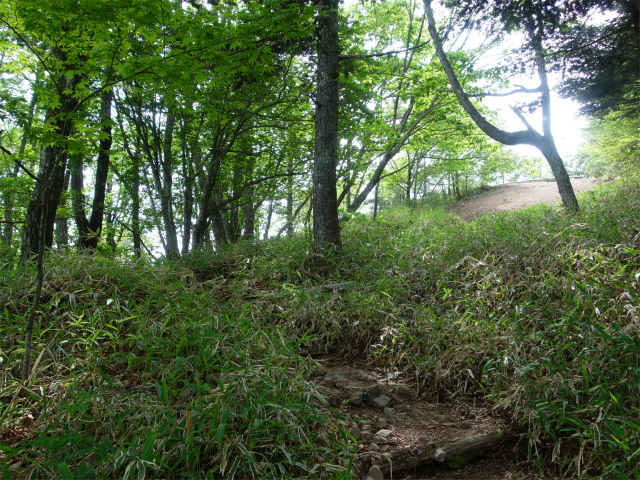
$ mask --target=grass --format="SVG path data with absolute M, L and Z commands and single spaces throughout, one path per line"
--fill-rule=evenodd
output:
M 30 273 L 3 271 L 0 287 L 5 320 L 0 328 L 1 388 L 4 475 L 65 478 L 182 476 L 197 478 L 311 478 L 349 477 L 352 454 L 340 415 L 330 408 L 311 380 L 314 362 L 299 355 L 301 351 L 324 351 L 347 359 L 364 357 L 380 365 L 401 366 L 413 374 L 421 389 L 440 401 L 463 395 L 484 399 L 490 407 L 512 419 L 514 428 L 543 467 L 569 477 L 636 478 L 640 459 L 640 287 L 640 186 L 627 182 L 583 194 L 580 214 L 571 214 L 546 206 L 488 216 L 467 224 L 441 210 L 384 210 L 376 222 L 356 217 L 344 228 L 344 248 L 325 261 L 312 257 L 310 241 L 302 237 L 233 245 L 216 254 L 200 253 L 167 265 L 133 264 L 121 260 L 49 255 L 41 320 L 34 341 L 37 346 L 33 376 L 22 392 L 10 369 L 20 358 L 22 329 L 28 305 Z M 314 285 L 349 282 L 346 289 L 325 294 Z

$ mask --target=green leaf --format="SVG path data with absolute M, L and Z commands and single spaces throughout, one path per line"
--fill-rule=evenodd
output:
M 66 480 L 72 480 L 75 478 L 74 477 L 73 473 L 69 467 L 66 463 L 61 463 L 57 465 L 57 467 L 61 475 L 61 479 Z

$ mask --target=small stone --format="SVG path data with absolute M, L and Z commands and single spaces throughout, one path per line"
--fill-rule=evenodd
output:
M 364 391 L 368 401 L 369 401 L 381 395 L 382 395 L 382 391 L 379 385 L 375 384 L 365 389 L 365 391 Z
M 414 447 L 410 452 L 411 455 L 415 457 L 420 455 L 422 453 L 420 449 L 418 447 Z
M 361 434 L 360 429 L 356 426 L 355 425 L 350 428 L 349 433 L 356 441 L 359 441 L 361 438 Z
M 355 390 L 351 395 L 351 397 L 349 403 L 351 406 L 358 407 L 362 407 L 364 402 L 364 392 L 361 390 Z
M 376 439 L 381 439 L 381 441 L 383 441 L 387 439 L 393 432 L 387 429 L 383 429 L 378 431 L 374 437 L 374 441 Z
M 382 429 L 386 429 L 388 426 L 388 422 L 384 419 L 380 419 L 377 421 L 377 425 Z
M 370 451 L 376 452 L 380 451 L 380 447 L 375 443 L 371 443 L 369 446 Z
M 192 401 L 197 395 L 197 393 L 195 389 L 191 388 L 187 388 L 182 392 L 181 396 L 181 400 L 186 403 L 188 403 Z
M 376 407 L 380 409 L 383 409 L 387 407 L 391 404 L 391 398 L 383 394 L 381 394 L 371 400 L 370 405 Z
M 462 421 L 457 424 L 458 428 L 463 429 L 470 429 L 471 427 L 471 426 L 470 422 L 466 421 Z
M 362 441 L 367 442 L 371 441 L 373 438 L 373 434 L 370 432 L 363 432 L 361 433 Z
M 348 379 L 342 375 L 336 372 L 330 372 L 325 375 L 323 382 L 328 384 L 335 385 L 338 383 L 344 384 L 348 384 Z
M 355 380 L 362 381 L 368 381 L 369 377 L 361 370 L 354 370 L 351 375 Z
M 408 417 L 408 414 L 406 413 L 398 413 L 396 416 L 397 419 L 403 419 Z
M 378 465 L 374 465 L 369 469 L 368 474 L 373 480 L 384 480 L 384 478 L 381 470 Z
M 396 410 L 395 409 L 390 407 L 386 407 L 383 411 L 386 416 L 390 418 L 395 418 L 396 414 Z
M 391 458 L 392 462 L 396 462 L 402 458 L 404 454 L 402 450 L 396 450 L 398 449 L 390 451 L 387 455 Z
M 22 418 L 22 422 L 24 426 L 28 428 L 32 428 L 34 424 L 34 417 L 30 414 L 28 414 Z
M 395 394 L 399 397 L 404 399 L 408 399 L 412 397 L 413 396 L 413 392 L 412 391 L 409 387 L 402 385 L 401 385 L 394 388 L 394 394 Z

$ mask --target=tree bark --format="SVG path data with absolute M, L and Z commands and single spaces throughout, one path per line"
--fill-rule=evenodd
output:
M 80 80 L 78 75 L 67 76 L 63 73 L 57 76 L 57 83 L 59 103 L 55 108 L 49 108 L 46 113 L 44 124 L 50 129 L 50 133 L 42 144 L 40 155 L 38 177 L 40 181 L 36 182 L 26 214 L 25 223 L 22 234 L 21 258 L 24 263 L 39 249 L 40 223 L 44 218 L 44 247 L 50 248 L 53 243 L 54 221 L 61 194 L 63 189 L 68 150 L 66 142 L 73 129 L 73 121 L 71 117 L 79 105 L 78 100 L 74 94 L 76 86 Z M 67 61 L 67 55 L 58 47 L 53 49 L 52 55 L 63 64 Z M 42 216 L 42 208 L 46 210 Z M 44 184 L 49 184 L 47 189 Z
M 60 213 L 66 214 L 66 212 L 58 212 L 55 223 L 56 241 L 57 247 L 60 249 L 68 247 L 69 243 L 68 226 L 68 220 L 66 216 L 61 217 Z M 63 192 L 58 210 L 64 209 L 68 201 L 68 193 L 71 171 L 67 169 L 64 182 Z
M 111 110 L 113 98 L 113 91 L 105 89 L 102 94 L 100 111 L 101 133 L 98 155 L 96 165 L 94 191 L 91 216 L 87 218 L 85 214 L 83 188 L 83 160 L 81 155 L 74 157 L 71 167 L 72 171 L 72 179 L 71 184 L 72 188 L 74 216 L 78 233 L 77 247 L 79 251 L 86 250 L 96 250 L 103 225 L 107 181 L 109 169 L 110 155 L 112 140 Z
M 336 174 L 338 141 L 339 85 L 338 87 L 339 67 L 338 19 L 338 0 L 318 0 L 319 10 L 317 20 L 317 47 L 318 51 L 317 70 L 317 90 L 315 124 L 315 141 L 313 183 L 313 230 L 314 246 L 317 253 L 324 253 L 332 246 L 341 246 L 340 230 L 337 201 Z
M 543 51 L 541 41 L 542 32 L 529 32 L 532 47 L 534 52 L 536 65 L 541 84 L 541 95 L 543 119 L 543 136 L 533 129 L 519 111 L 512 108 L 528 129 L 515 132 L 507 132 L 496 127 L 483 117 L 471 102 L 462 87 L 446 55 L 436 30 L 434 18 L 430 0 L 424 0 L 426 14 L 428 19 L 428 29 L 440 61 L 459 102 L 476 125 L 486 134 L 493 139 L 506 145 L 518 145 L 525 144 L 534 146 L 542 153 L 549 164 L 556 180 L 563 205 L 569 210 L 578 211 L 578 203 L 562 159 L 558 153 L 551 131 L 550 122 L 550 94 Z
M 19 150 L 17 155 L 22 159 L 26 148 L 33 121 L 34 115 L 38 97 L 37 92 L 37 87 L 41 80 L 41 69 L 36 70 L 36 76 L 29 106 L 27 123 L 24 128 Z M 13 192 L 9 191 L 4 193 L 5 201 L 4 214 L 5 226 L 2 238 L 7 245 L 11 246 L 13 238 L 13 229 L 12 216 L 14 201 L 12 193 Z M 20 167 L 16 164 L 12 172 L 9 173 L 9 177 L 16 178 Z
M 268 238 L 270 229 L 272 216 L 273 212 L 273 200 L 270 200 L 268 209 L 267 216 L 266 224 L 263 236 L 264 241 Z

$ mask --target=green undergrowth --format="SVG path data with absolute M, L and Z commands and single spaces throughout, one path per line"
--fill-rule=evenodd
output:
M 298 339 L 287 338 L 260 318 L 225 312 L 217 298 L 197 288 L 192 275 L 181 268 L 119 263 L 99 258 L 49 257 L 41 318 L 34 339 L 38 356 L 34 358 L 33 374 L 23 395 L 11 374 L 22 353 L 20 345 L 26 310 L 25 286 L 12 278 L 12 298 L 3 295 L 5 301 L 0 344 L 2 363 L 2 442 L 0 446 L 3 478 L 343 478 L 350 466 L 345 445 L 346 434 L 326 408 L 322 394 L 307 380 L 313 364 L 298 355 Z M 29 417 L 34 428 L 26 428 Z
M 601 188 L 580 196 L 581 211 L 573 215 L 555 207 L 539 206 L 465 222 L 441 210 L 395 209 L 382 213 L 375 222 L 358 216 L 344 226 L 342 249 L 322 258 L 313 255 L 309 239 L 300 236 L 227 246 L 217 253 L 199 253 L 162 265 L 95 258 L 49 256 L 41 320 L 36 334 L 35 365 L 26 395 L 20 395 L 10 369 L 19 359 L 30 284 L 28 275 L 7 270 L 0 286 L 5 319 L 0 330 L 3 424 L 19 440 L 1 447 L 10 468 L 59 477 L 67 467 L 75 474 L 167 476 L 167 472 L 194 477 L 209 471 L 215 478 L 226 477 L 237 467 L 236 478 L 315 478 L 348 475 L 350 456 L 340 424 L 310 380 L 313 362 L 304 355 L 321 351 L 344 359 L 363 359 L 388 368 L 404 368 L 435 401 L 465 395 L 486 401 L 487 406 L 513 420 L 514 430 L 541 466 L 571 477 L 635 478 L 640 458 L 640 288 L 640 187 L 633 182 Z M 36 419 L 30 432 L 16 432 L 16 426 L 29 413 Z M 196 391 L 193 400 L 182 399 L 188 389 Z

